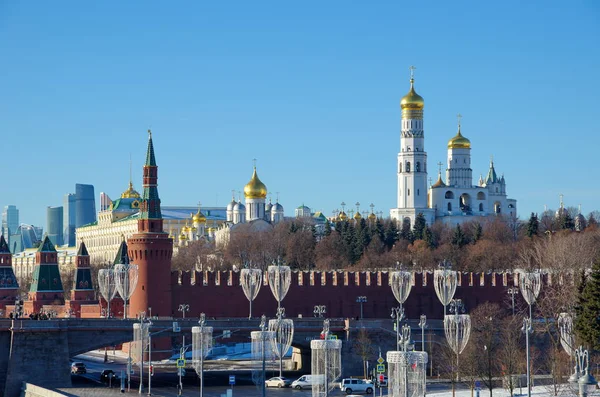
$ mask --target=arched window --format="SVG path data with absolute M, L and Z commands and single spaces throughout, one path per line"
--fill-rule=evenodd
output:
M 495 188 L 495 189 L 496 194 L 497 193 L 499 192 L 498 187 Z
M 479 211 L 482 212 L 483 212 L 483 205 L 481 202 L 479 205 Z
M 447 205 L 447 207 L 448 211 L 452 211 L 452 203 L 448 202 Z
M 478 192 L 477 195 L 477 200 L 485 200 L 485 193 L 483 192 Z
M 508 207 L 509 208 L 514 208 L 514 205 L 513 204 L 509 204 Z
M 454 199 L 454 195 L 452 191 L 447 191 L 445 194 L 445 198 L 448 199 Z
M 420 162 L 417 161 L 416 164 L 416 170 L 414 171 L 419 172 L 421 171 Z
M 410 169 L 411 165 L 410 162 L 406 162 L 406 172 L 409 173 L 410 173 Z

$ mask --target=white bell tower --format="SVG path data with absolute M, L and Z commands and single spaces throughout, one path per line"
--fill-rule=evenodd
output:
M 401 127 L 400 151 L 398 155 L 397 170 L 398 183 L 397 200 L 397 208 L 391 209 L 390 214 L 391 218 L 401 223 L 408 218 L 413 226 L 416 214 L 423 213 L 429 225 L 434 221 L 434 212 L 427 207 L 427 156 L 424 146 L 423 112 L 424 106 L 424 99 L 414 90 L 414 74 L 415 66 L 410 66 L 411 76 L 409 93 L 402 98 L 400 104 L 402 116 Z

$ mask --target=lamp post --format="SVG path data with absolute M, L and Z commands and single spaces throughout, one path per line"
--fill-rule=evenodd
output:
M 510 287 L 509 289 L 508 287 L 507 293 L 511 296 L 512 308 L 512 314 L 514 317 L 515 313 L 515 295 L 518 295 L 519 293 L 519 289 L 515 287 Z
M 531 397 L 530 364 L 529 334 L 533 332 L 532 323 L 532 306 L 535 302 L 539 294 L 541 287 L 541 276 L 539 272 L 531 272 L 519 271 L 519 285 L 520 291 L 529 306 L 529 318 L 524 320 L 523 324 L 522 331 L 526 333 L 526 345 L 527 353 L 526 351 L 527 369 L 527 391 L 528 397 Z
M 194 367 L 200 379 L 200 397 L 203 397 L 203 371 L 204 359 L 208 354 L 212 346 L 212 339 L 213 327 L 209 327 L 205 326 L 206 318 L 205 313 L 201 313 L 199 323 L 200 326 L 196 326 L 192 328 L 192 349 L 193 357 L 192 359 Z
M 367 297 L 365 296 L 359 296 L 356 298 L 356 302 L 360 304 L 360 319 L 363 320 L 363 303 L 366 303 L 367 301 Z
M 448 343 L 456 355 L 456 361 L 457 375 L 455 380 L 453 377 L 452 386 L 453 397 L 455 394 L 455 383 L 459 378 L 459 356 L 467 345 L 470 336 L 471 326 L 471 320 L 469 314 L 459 314 L 465 311 L 461 299 L 453 299 L 449 305 L 451 314 L 444 317 L 444 331 Z
M 457 278 L 458 276 L 456 271 L 451 270 L 452 264 L 448 261 L 445 260 L 439 264 L 439 269 L 434 270 L 434 286 L 436 294 L 438 298 L 444 307 L 444 318 L 446 315 L 446 309 L 453 298 L 456 291 L 457 283 Z
M 404 317 L 404 310 L 402 306 L 400 306 L 391 309 L 391 318 L 395 320 L 396 338 L 396 348 L 395 350 L 399 351 L 400 341 L 400 327 L 399 325 L 402 320 Z
M 427 319 L 425 314 L 422 314 L 420 317 L 419 327 L 421 328 L 422 338 L 422 347 L 421 351 L 425 351 L 425 337 L 424 330 L 427 326 Z
M 324 305 L 316 305 L 315 304 L 313 312 L 315 318 L 316 317 L 322 318 L 326 312 L 326 306 Z
M 589 372 L 589 354 L 588 349 L 584 350 L 581 345 L 575 352 L 576 359 L 580 370 L 584 373 L 577 381 L 579 392 L 579 397 L 585 397 L 594 390 L 597 384 L 596 380 Z
M 185 350 L 186 352 L 185 343 L 185 333 L 182 332 L 182 345 L 180 351 L 180 359 L 185 359 Z M 180 304 L 178 308 L 178 310 L 182 313 L 182 317 L 185 321 L 185 313 L 189 311 L 189 304 Z M 181 395 L 183 387 L 182 382 L 182 376 L 183 368 L 178 368 L 179 382 L 179 388 L 178 395 Z

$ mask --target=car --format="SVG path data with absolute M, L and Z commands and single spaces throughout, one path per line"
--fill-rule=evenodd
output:
M 104 383 L 114 383 L 118 378 L 114 371 L 110 369 L 103 369 L 100 375 L 100 381 Z
M 71 374 L 86 374 L 87 370 L 85 364 L 82 362 L 73 362 L 71 366 Z
M 370 381 L 366 381 L 361 379 L 351 378 L 344 378 L 340 383 L 340 387 L 341 391 L 347 394 L 351 394 L 355 392 L 363 392 L 367 394 L 373 394 L 374 385 Z
M 267 387 L 277 387 L 281 388 L 284 387 L 288 387 L 290 386 L 292 382 L 290 379 L 283 377 L 274 377 L 265 381 L 266 388 Z
M 309 389 L 312 388 L 313 383 L 319 383 L 319 381 L 324 382 L 324 375 L 304 375 L 299 378 L 293 382 L 292 381 L 291 387 L 297 390 L 305 389 Z

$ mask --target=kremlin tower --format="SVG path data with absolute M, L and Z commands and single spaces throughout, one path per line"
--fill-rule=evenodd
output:
M 130 261 L 138 266 L 138 284 L 130 300 L 129 316 L 134 317 L 144 311 L 146 315 L 161 316 L 172 316 L 171 293 L 171 261 L 173 250 L 173 240 L 163 230 L 163 223 L 157 186 L 157 168 L 154 151 L 151 131 L 147 130 L 149 135 L 146 160 L 143 170 L 143 190 L 138 221 L 138 232 L 127 241 Z

